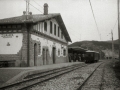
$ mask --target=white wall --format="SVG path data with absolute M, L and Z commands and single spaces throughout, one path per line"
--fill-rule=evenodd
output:
M 53 42 L 53 41 L 42 38 L 35 35 L 31 35 L 32 40 L 35 40 L 41 42 L 41 51 L 40 55 L 37 56 L 41 56 L 42 54 L 43 47 L 42 49 L 43 46 L 48 46 L 49 48 L 50 57 L 51 57 L 52 51 L 52 46 L 56 46 L 56 54 L 58 57 L 63 56 L 64 58 L 63 51 L 64 48 L 65 49 L 68 47 L 66 46 L 59 43 Z M 60 55 L 58 55 L 58 48 L 60 51 Z M 61 44 L 63 47 L 63 49 L 61 48 Z M 54 45 L 54 43 L 55 43 L 55 44 Z M 67 51 L 68 50 L 66 50 L 66 51 Z
M 20 34 L 17 33 L 15 34 L 0 34 L 0 54 L 17 54 L 21 48 L 22 46 L 23 34 L 18 33 Z
M 63 34 L 63 40 L 61 37 L 61 31 L 62 31 L 59 27 L 60 32 L 60 36 L 58 38 L 58 29 L 59 25 L 56 20 L 57 19 L 51 19 L 51 20 L 46 20 L 47 24 L 47 31 L 48 32 L 44 31 L 44 22 L 39 22 L 33 26 L 33 30 L 34 29 L 38 31 L 46 34 L 57 39 L 62 41 L 67 42 Z M 50 32 L 50 21 L 52 22 L 52 35 Z M 54 35 L 54 23 L 56 26 L 56 35 Z

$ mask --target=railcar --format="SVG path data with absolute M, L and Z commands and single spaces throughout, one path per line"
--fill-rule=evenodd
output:
M 94 51 L 86 51 L 85 56 L 85 63 L 87 63 L 98 62 L 100 58 L 100 54 L 98 52 Z

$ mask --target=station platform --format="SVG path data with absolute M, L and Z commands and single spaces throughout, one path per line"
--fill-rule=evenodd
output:
M 41 66 L 29 67 L 14 67 L 0 68 L 0 86 L 4 85 L 18 81 L 22 79 L 28 75 L 35 73 L 36 73 L 40 72 L 38 73 L 45 71 L 53 70 L 53 69 L 65 67 L 77 64 L 81 64 L 82 65 L 86 63 L 83 62 L 72 62 L 68 63 L 61 63 L 57 64 L 45 65 Z

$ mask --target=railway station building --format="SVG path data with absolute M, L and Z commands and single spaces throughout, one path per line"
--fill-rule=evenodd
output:
M 13 66 L 18 67 L 28 67 L 45 65 L 52 64 L 60 63 L 69 62 L 68 57 L 68 42 L 71 42 L 71 40 L 67 30 L 60 14 L 59 13 L 55 13 L 49 14 L 48 11 L 48 4 L 44 4 L 44 13 L 42 14 L 32 14 L 30 11 L 29 15 L 26 15 L 26 12 L 24 11 L 22 16 L 20 16 L 9 18 L 1 19 L 0 22 L 0 67 L 9 67 Z

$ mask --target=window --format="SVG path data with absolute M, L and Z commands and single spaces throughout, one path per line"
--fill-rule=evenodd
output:
M 17 25 L 17 28 L 21 28 L 21 25 Z M 10 26 L 9 25 L 9 27 L 10 27 Z
M 40 22 L 39 25 L 39 32 L 41 28 L 40 27 Z
M 58 38 L 59 36 L 59 26 L 58 28 Z
M 52 22 L 50 20 L 50 32 L 52 35 Z
M 44 30 L 47 31 L 47 22 L 44 22 Z
M 39 32 L 39 22 L 37 25 L 37 29 Z
M 56 25 L 54 23 L 54 35 L 56 35 Z
M 12 28 L 16 28 L 16 25 L 12 25 Z
M 63 33 L 61 31 L 61 37 L 63 40 Z
M 66 56 L 66 50 L 64 48 L 63 55 Z
M 35 26 L 36 29 L 34 30 L 38 30 L 37 23 Z
M 60 50 L 58 50 L 58 57 L 60 54 Z
M 3 28 L 6 28 L 6 26 L 3 26 Z
M 8 25 L 7 28 L 11 28 L 11 25 Z
M 39 55 L 41 51 L 41 46 L 42 45 L 38 44 L 39 48 Z

